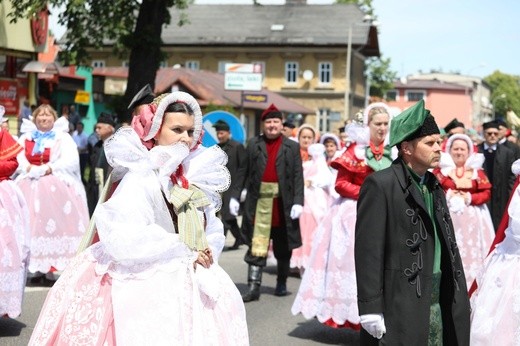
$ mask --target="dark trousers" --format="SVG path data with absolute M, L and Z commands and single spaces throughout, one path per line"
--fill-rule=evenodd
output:
M 241 234 L 240 227 L 238 226 L 237 219 L 233 218 L 234 219 L 222 220 L 224 228 L 224 235 L 227 236 L 227 232 L 229 229 L 231 233 L 235 239 L 238 243 L 239 244 L 243 244 L 244 242 L 243 238 Z
M 84 177 L 85 171 L 86 168 L 89 160 L 89 154 L 87 153 L 80 153 L 79 156 L 80 165 L 80 169 L 81 179 L 84 185 L 88 184 Z M 93 174 L 92 172 L 89 174 Z
M 292 250 L 289 250 L 288 240 L 287 233 L 285 227 L 276 227 L 271 229 L 270 237 L 272 241 L 274 257 L 280 262 L 286 262 L 290 261 L 292 254 Z M 246 253 L 244 259 L 248 264 L 253 265 L 264 267 L 267 261 L 267 257 L 252 256 L 251 251 L 251 244 L 249 244 L 250 247 Z

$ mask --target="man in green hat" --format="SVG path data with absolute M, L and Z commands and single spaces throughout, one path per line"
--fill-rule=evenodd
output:
M 384 344 L 421 345 L 469 345 L 470 318 L 469 303 L 464 273 L 444 192 L 435 177 L 429 170 L 438 167 L 441 153 L 439 129 L 434 118 L 424 106 L 424 101 L 420 101 L 391 120 L 390 146 L 397 146 L 399 155 L 389 168 L 374 173 L 367 177 L 361 189 L 357 207 L 355 254 L 358 300 L 362 345 L 377 344 L 379 340 Z

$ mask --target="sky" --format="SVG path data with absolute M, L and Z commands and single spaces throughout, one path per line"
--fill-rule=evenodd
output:
M 448 73 L 455 72 L 471 76 L 484 77 L 498 70 L 503 73 L 520 76 L 520 26 L 517 19 L 520 14 L 520 1 L 516 0 L 372 0 L 379 30 L 379 45 L 383 58 L 390 58 L 392 70 L 397 72 L 398 77 L 405 77 L 421 71 L 425 73 L 433 69 Z M 252 4 L 253 0 L 196 0 L 195 3 L 204 4 Z M 50 27 L 58 39 L 63 34 L 64 28 L 58 26 L 55 16 L 51 16 Z M 262 4 L 283 4 L 286 0 L 257 0 Z M 307 4 L 331 4 L 332 0 L 307 0 Z

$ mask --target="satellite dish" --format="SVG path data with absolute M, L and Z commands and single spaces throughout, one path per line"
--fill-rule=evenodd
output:
M 310 70 L 305 70 L 303 73 L 303 79 L 306 81 L 311 81 L 313 78 L 313 72 Z

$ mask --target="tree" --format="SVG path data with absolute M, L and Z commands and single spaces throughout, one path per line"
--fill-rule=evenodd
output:
M 505 74 L 499 71 L 496 71 L 483 79 L 490 85 L 492 91 L 490 100 L 494 107 L 495 117 L 499 118 L 500 117 L 505 118 L 506 113 L 509 109 L 513 110 L 516 114 L 520 114 L 520 76 L 511 75 Z
M 161 50 L 162 42 L 161 36 L 163 26 L 169 24 L 171 19 L 169 9 L 174 6 L 179 10 L 186 9 L 191 0 L 112 0 L 108 1 L 90 0 L 6 0 L 11 2 L 13 7 L 9 15 L 12 22 L 16 22 L 18 18 L 30 18 L 49 5 L 56 8 L 65 8 L 59 15 L 59 23 L 67 28 L 65 39 L 65 46 L 61 58 L 66 65 L 71 64 L 82 65 L 89 59 L 88 48 L 99 48 L 108 42 L 114 46 L 115 53 L 121 55 L 130 53 L 128 78 L 126 91 L 124 96 L 125 104 L 129 103 L 131 99 L 140 88 L 147 84 L 154 86 L 156 72 L 163 58 Z M 179 25 L 186 23 L 186 17 L 181 15 Z M 119 109 L 118 114 L 124 114 L 123 110 Z
M 370 88 L 369 92 L 370 96 L 374 96 L 380 98 L 384 98 L 387 91 L 388 91 L 394 88 L 394 82 L 397 77 L 397 72 L 391 70 L 390 67 L 391 59 L 380 56 L 375 58 L 370 58 L 367 64 L 366 70 L 367 77 L 370 81 Z

